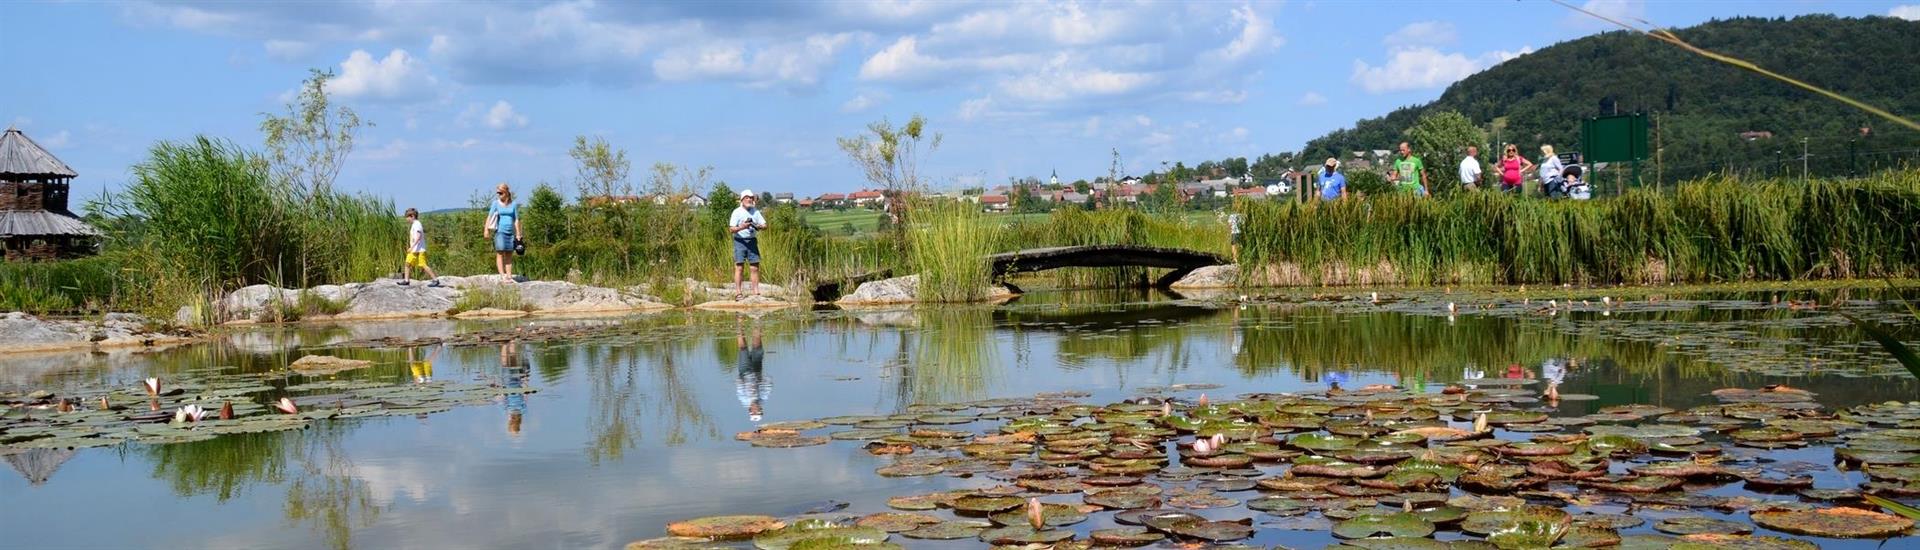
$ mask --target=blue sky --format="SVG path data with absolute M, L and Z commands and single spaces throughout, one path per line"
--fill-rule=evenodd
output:
M 1066 180 L 1104 175 L 1115 148 L 1132 174 L 1146 173 L 1165 161 L 1187 162 L 1298 149 L 1306 140 L 1400 106 L 1432 100 L 1451 82 L 1517 55 L 1607 28 L 1546 1 L 1418 2 L 807 2 L 340 2 L 295 0 L 283 2 L 0 2 L 9 43 L 0 53 L 10 77 L 0 89 L 0 121 L 16 124 L 75 168 L 80 198 L 122 186 L 151 143 L 203 133 L 257 147 L 260 113 L 279 110 L 310 67 L 336 70 L 335 97 L 371 120 L 337 185 L 425 209 L 462 206 L 473 193 L 502 180 L 522 186 L 549 180 L 572 196 L 574 171 L 566 153 L 575 134 L 601 135 L 630 153 L 637 185 L 653 162 L 714 167 L 713 177 L 740 188 L 808 195 L 865 185 L 834 144 L 874 120 L 924 114 L 945 139 L 922 168 L 940 189 L 1058 172 Z M 1920 6 L 1893 1 L 1826 2 L 1798 0 L 1656 2 L 1589 0 L 1589 9 L 1679 28 L 1715 18 L 1826 13 L 1920 18 Z

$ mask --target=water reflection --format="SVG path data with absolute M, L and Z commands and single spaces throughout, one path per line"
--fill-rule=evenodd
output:
M 1824 371 L 1786 376 L 1734 372 L 1706 357 L 1634 335 L 1737 324 L 1743 335 L 1839 345 L 1853 336 L 1810 313 L 1690 308 L 1612 316 L 1425 315 L 1310 305 L 1225 306 L 1132 293 L 1087 300 L 1077 295 L 1033 295 L 1009 307 L 948 307 L 886 312 L 794 312 L 756 317 L 691 312 L 588 324 L 633 328 L 615 335 L 477 345 L 327 351 L 376 363 L 328 378 L 404 385 L 437 381 L 538 388 L 540 393 L 423 417 L 322 421 L 303 431 L 235 435 L 194 443 L 6 456 L 20 476 L 0 476 L 0 528 L 18 545 L 126 546 L 112 534 L 91 529 L 70 510 L 99 506 L 152 535 L 152 545 L 220 542 L 219 547 L 610 546 L 658 535 L 666 521 L 719 513 L 775 513 L 827 498 L 852 501 L 856 512 L 881 511 L 886 496 L 932 491 L 965 481 L 942 478 L 892 479 L 872 475 L 877 460 L 846 445 L 780 450 L 752 449 L 725 436 L 761 423 L 851 414 L 890 414 L 919 405 L 1067 390 L 1089 391 L 1094 401 L 1121 400 L 1151 387 L 1200 382 L 1226 385 L 1216 395 L 1394 384 L 1431 391 L 1465 379 L 1511 376 L 1544 379 L 1534 390 L 1572 395 L 1558 404 L 1560 414 L 1584 414 L 1612 404 L 1652 403 L 1681 408 L 1708 402 L 1711 389 L 1784 382 L 1819 393 L 1829 407 L 1910 397 L 1917 389 L 1912 378 L 1856 378 Z M 304 347 L 378 335 L 366 329 L 323 327 L 242 332 L 233 342 L 143 355 L 72 355 L 26 376 L 0 363 L 0 389 L 136 384 L 145 376 L 180 378 L 197 372 L 262 373 L 278 389 L 309 380 L 282 372 Z M 394 329 L 441 338 L 504 325 L 437 321 L 391 325 Z M 1730 339 L 1726 346 L 1781 354 L 1763 342 Z M 1812 354 L 1845 368 L 1848 356 Z M 185 505 L 154 510 L 150 502 L 178 500 Z M 120 495 L 100 505 L 97 494 Z
M 773 385 L 764 374 L 764 354 L 763 341 L 760 327 L 756 324 L 752 327 L 750 341 L 745 328 L 737 328 L 736 342 L 738 359 L 735 366 L 736 386 L 736 393 L 741 405 L 747 410 L 749 422 L 761 422 L 764 412 L 764 403 L 768 398 Z M 746 324 L 743 317 L 740 325 Z

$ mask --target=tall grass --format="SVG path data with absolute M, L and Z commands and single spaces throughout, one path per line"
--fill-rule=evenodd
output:
M 1096 210 L 1068 207 L 1053 212 L 1038 221 L 1019 219 L 996 229 L 995 251 L 1002 252 L 1042 247 L 1108 244 L 1124 244 L 1189 249 L 1226 255 L 1228 241 L 1225 217 L 1206 215 L 1197 216 L 1154 214 L 1131 208 Z M 1050 275 L 1059 286 L 1074 288 L 1108 288 L 1138 286 L 1149 280 L 1146 268 L 1070 268 L 1054 270 Z
M 1648 283 L 1908 276 L 1920 274 L 1920 207 L 1920 172 L 1908 171 L 1855 180 L 1805 183 L 1797 181 L 1746 182 L 1721 177 L 1689 183 L 1670 193 L 1636 189 L 1623 196 L 1585 201 L 1546 201 L 1479 192 L 1447 201 L 1388 196 L 1363 201 L 1251 203 L 1240 206 L 1247 219 L 1242 257 L 1255 284 Z
M 993 252 L 996 233 L 990 225 L 983 222 L 984 215 L 970 203 L 929 202 L 915 208 L 914 220 L 907 232 L 907 254 L 914 273 L 919 274 L 918 299 L 924 302 L 968 302 L 980 300 L 991 281 L 991 267 L 983 258 Z

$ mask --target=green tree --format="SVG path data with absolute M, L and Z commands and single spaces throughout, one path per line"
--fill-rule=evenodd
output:
M 629 178 L 630 163 L 624 150 L 612 147 L 604 137 L 596 136 L 590 139 L 585 135 L 576 136 L 569 154 L 575 161 L 577 174 L 576 179 L 579 190 L 579 197 L 583 200 L 592 197 L 602 197 L 615 198 L 633 195 L 632 188 Z
M 707 207 L 714 217 L 724 222 L 739 205 L 738 195 L 724 182 L 716 182 L 707 196 Z
M 332 185 L 354 145 L 356 132 L 362 126 L 372 126 L 372 122 L 363 122 L 354 110 L 344 106 L 333 107 L 325 86 L 335 75 L 332 71 L 315 69 L 303 83 L 294 101 L 286 105 L 286 113 L 280 116 L 264 113 L 260 127 L 267 150 L 266 158 L 279 181 L 296 192 L 312 197 L 325 197 L 330 194 Z
M 907 212 L 906 193 L 924 188 L 924 183 L 919 172 L 921 155 L 937 150 L 942 141 L 941 134 L 927 131 L 925 117 L 915 114 L 903 125 L 895 127 L 886 119 L 868 124 L 867 133 L 837 139 L 838 146 L 863 173 L 867 180 L 881 188 L 890 227 L 898 238 L 904 241 L 904 231 Z
M 567 236 L 567 226 L 565 222 L 564 199 L 552 186 L 545 182 L 540 182 L 531 193 L 525 211 L 525 224 L 532 228 L 530 238 L 536 243 L 544 246 L 565 240 Z
M 1160 213 L 1165 212 L 1172 212 L 1180 207 L 1175 184 L 1169 182 L 1155 185 L 1147 195 L 1141 199 L 1143 207 L 1150 212 Z
M 1072 184 L 1072 188 L 1075 192 L 1083 194 L 1090 192 L 1091 186 L 1086 180 L 1077 180 Z
M 1485 135 L 1464 116 L 1453 110 L 1435 110 L 1423 114 L 1414 125 L 1405 131 L 1405 136 L 1415 154 L 1422 157 L 1428 175 L 1433 180 L 1426 183 L 1430 193 L 1445 194 L 1461 189 L 1458 167 L 1465 155 L 1465 147 L 1484 143 Z

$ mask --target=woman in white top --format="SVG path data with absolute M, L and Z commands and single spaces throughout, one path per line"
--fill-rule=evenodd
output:
M 1549 196 L 1560 190 L 1560 180 L 1564 166 L 1555 153 L 1554 148 L 1550 145 L 1543 144 L 1540 149 L 1543 155 L 1543 159 L 1539 164 L 1538 174 L 1544 188 Z

